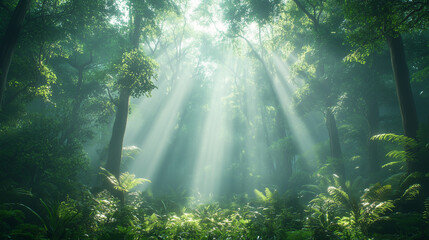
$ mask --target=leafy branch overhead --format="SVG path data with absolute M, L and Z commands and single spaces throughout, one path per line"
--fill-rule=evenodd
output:
M 143 95 L 148 97 L 151 95 L 151 91 L 157 88 L 154 83 L 153 80 L 157 78 L 157 73 L 158 65 L 156 61 L 147 56 L 141 51 L 137 49 L 135 49 L 123 54 L 121 63 L 115 67 L 118 69 L 118 77 L 117 86 L 122 90 L 129 92 L 132 97 L 139 97 Z

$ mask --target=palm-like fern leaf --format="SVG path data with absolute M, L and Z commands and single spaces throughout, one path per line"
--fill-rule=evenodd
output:
M 391 151 L 386 154 L 387 158 L 388 157 L 399 160 L 398 162 L 402 162 L 407 160 L 408 156 L 406 151 L 394 150 Z
M 265 188 L 265 195 L 269 200 L 272 199 L 273 199 L 273 194 L 270 190 L 269 188 Z
M 99 174 L 105 175 L 108 181 L 112 184 L 115 189 L 124 192 L 128 192 L 138 185 L 143 183 L 146 182 L 151 182 L 150 180 L 142 178 L 136 178 L 135 174 L 131 174 L 128 172 L 122 173 L 118 179 L 111 173 L 107 170 L 101 167 L 99 168 L 103 171 Z
M 267 202 L 268 198 L 260 191 L 256 189 L 254 189 L 254 192 L 256 196 L 259 200 L 263 202 Z
M 364 202 L 371 202 L 378 201 L 382 199 L 386 199 L 388 197 L 392 190 L 392 186 L 390 185 L 382 185 L 379 183 L 377 183 L 369 188 L 365 189 L 365 193 L 362 195 L 361 200 Z
M 350 201 L 349 195 L 346 192 L 339 188 L 333 186 L 329 186 L 331 187 L 328 187 L 328 192 L 334 200 L 340 204 L 344 205 L 348 205 Z
M 384 133 L 386 134 L 381 134 L 371 137 L 371 140 L 387 141 L 399 144 L 405 147 L 416 147 L 417 145 L 417 141 L 411 138 L 407 137 L 403 135 L 399 135 L 391 133 Z
M 402 199 L 407 200 L 413 200 L 418 196 L 420 192 L 421 186 L 420 184 L 413 184 L 408 188 L 406 189 L 401 197 Z
M 142 178 L 136 178 L 135 174 L 131 174 L 127 172 L 120 174 L 120 185 L 122 189 L 117 189 L 123 191 L 128 192 L 135 187 L 145 182 L 151 182 L 150 180 Z
M 409 186 L 415 183 L 420 181 L 423 177 L 424 176 L 423 173 L 419 172 L 412 172 L 402 181 L 401 186 L 402 187 L 404 188 Z
M 375 202 L 366 207 L 365 212 L 367 213 L 366 220 L 370 222 L 374 221 L 380 218 L 380 217 L 388 212 L 393 210 L 394 206 L 393 201 L 389 200 L 387 201 L 379 202 Z

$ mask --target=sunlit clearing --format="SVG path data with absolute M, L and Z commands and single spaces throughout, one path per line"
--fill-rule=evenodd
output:
M 299 149 L 302 154 L 306 154 L 312 159 L 313 152 L 312 151 L 315 143 L 313 138 L 310 134 L 307 127 L 304 122 L 302 118 L 298 115 L 294 108 L 293 101 L 292 101 L 295 90 L 297 86 L 289 80 L 290 74 L 290 67 L 286 64 L 278 57 L 274 56 L 272 59 L 277 71 L 278 77 L 274 78 L 275 77 L 270 78 L 274 87 L 277 96 L 280 101 L 283 112 L 284 112 L 285 118 L 291 128 L 291 130 L 296 139 Z

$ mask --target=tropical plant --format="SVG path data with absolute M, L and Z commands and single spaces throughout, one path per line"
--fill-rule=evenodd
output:
M 150 180 L 142 178 L 136 178 L 135 174 L 132 174 L 128 172 L 122 173 L 119 178 L 119 179 L 115 177 L 115 176 L 105 169 L 101 167 L 100 168 L 102 172 L 100 174 L 106 176 L 107 180 L 113 185 L 114 189 L 115 189 L 122 192 L 129 192 L 134 188 L 139 185 L 144 183 L 145 182 L 151 182 Z

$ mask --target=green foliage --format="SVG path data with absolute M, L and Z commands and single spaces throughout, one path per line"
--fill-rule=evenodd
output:
M 15 127 L 10 127 L 1 129 L 0 140 L 1 149 L 0 150 L 0 161 L 2 165 L 0 171 L 6 179 L 11 179 L 23 188 L 32 188 L 32 192 L 54 197 L 64 196 L 76 186 L 76 183 L 70 180 L 76 179 L 78 172 L 86 168 L 87 160 L 86 155 L 83 151 L 82 147 L 79 143 L 71 141 L 67 144 L 61 143 L 61 136 L 57 133 L 61 132 L 61 124 L 56 119 L 40 117 L 36 115 L 30 120 L 22 121 Z
M 143 52 L 137 49 L 135 49 L 128 52 L 124 53 L 122 57 L 122 62 L 117 67 L 119 78 L 117 84 L 119 88 L 128 92 L 134 97 L 138 97 L 143 95 L 150 96 L 152 90 L 156 88 L 153 81 L 157 76 L 156 70 L 158 66 L 156 62 L 150 58 L 146 56 Z
M 142 178 L 136 178 L 135 174 L 130 174 L 129 172 L 121 173 L 121 174 L 118 180 L 113 174 L 112 174 L 107 170 L 101 167 L 100 168 L 102 172 L 101 172 L 113 186 L 116 190 L 118 190 L 122 192 L 128 192 L 130 191 L 137 186 L 145 182 L 151 182 L 150 180 Z
M 393 211 L 395 206 L 393 200 L 388 200 L 391 195 L 391 186 L 378 183 L 364 190 L 366 191 L 359 197 L 354 193 L 357 189 L 348 187 L 347 192 L 339 187 L 330 186 L 327 191 L 328 195 L 322 193 L 310 201 L 309 208 L 311 215 L 309 219 L 309 224 L 315 234 L 323 234 L 327 238 L 331 238 L 334 234 L 347 239 L 361 239 L 370 235 L 369 229 L 378 222 L 388 218 L 387 214 Z
M 386 141 L 387 141 L 398 144 L 404 147 L 416 147 L 417 145 L 417 141 L 411 138 L 407 137 L 403 135 L 399 135 L 391 133 L 384 133 L 386 134 L 382 134 L 376 135 L 371 137 L 371 140 Z
M 277 196 L 278 194 L 276 189 L 273 193 L 269 188 L 265 188 L 265 194 L 256 189 L 254 189 L 254 192 L 258 200 L 259 200 L 264 203 L 269 204 L 271 204 L 279 197 Z

